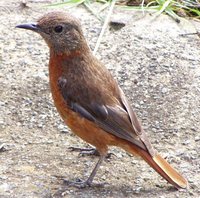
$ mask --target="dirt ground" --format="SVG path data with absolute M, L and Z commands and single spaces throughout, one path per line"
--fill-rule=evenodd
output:
M 99 49 L 97 55 L 109 68 L 127 95 L 150 138 L 152 143 L 159 152 L 188 179 L 190 186 L 188 190 L 176 190 L 162 178 L 143 161 L 131 156 L 118 148 L 111 148 L 112 156 L 103 163 L 95 179 L 95 183 L 105 183 L 104 187 L 95 187 L 82 189 L 66 186 L 59 177 L 63 177 L 67 179 L 87 178 L 98 159 L 93 156 L 80 156 L 78 152 L 70 152 L 69 146 L 86 147 L 87 144 L 71 133 L 61 120 L 53 104 L 48 83 L 48 48 L 40 36 L 29 31 L 14 29 L 17 24 L 34 21 L 46 12 L 56 8 L 44 7 L 49 1 L 27 1 L 26 7 L 18 1 L 11 0 L 7 1 L 0 0 L 0 110 L 1 114 L 0 121 L 0 198 L 33 198 L 68 197 L 120 197 L 163 198 L 168 197 L 173 198 L 200 197 L 200 133 L 200 59 L 200 39 L 196 36 L 181 36 L 180 34 L 195 31 L 195 27 L 200 31 L 200 23 L 193 21 L 182 20 L 179 24 L 166 15 L 155 18 L 149 14 L 142 16 L 141 12 L 127 12 L 116 10 L 113 17 L 122 16 L 128 21 L 125 27 L 119 30 L 111 28 L 107 30 Z M 85 35 L 92 49 L 94 48 L 102 24 L 81 6 L 80 8 L 68 10 L 82 20 Z

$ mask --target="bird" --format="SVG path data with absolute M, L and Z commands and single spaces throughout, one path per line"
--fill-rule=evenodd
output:
M 98 162 L 87 179 L 78 181 L 71 182 L 74 186 L 83 187 L 87 187 L 92 186 L 93 181 L 98 169 L 104 160 L 110 146 L 120 147 L 130 154 L 141 157 L 145 161 L 158 173 L 167 181 L 176 188 L 188 188 L 188 181 L 160 155 L 153 147 L 134 111 L 130 103 L 109 70 L 95 57 L 90 48 L 83 33 L 80 21 L 75 17 L 68 13 L 59 11 L 52 11 L 39 18 L 36 23 L 27 23 L 18 25 L 15 27 L 33 31 L 40 34 L 47 44 L 49 48 L 49 76 L 50 88 L 54 102 L 58 112 L 68 127 L 79 137 L 96 148 L 100 155 Z

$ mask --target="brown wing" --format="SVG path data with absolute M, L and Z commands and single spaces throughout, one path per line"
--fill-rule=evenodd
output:
M 77 101 L 77 99 L 75 95 L 70 95 L 69 97 L 69 93 L 65 87 L 66 79 L 65 79 L 61 77 L 59 80 L 58 84 L 60 88 L 61 93 L 65 100 L 67 105 L 74 111 L 78 113 L 83 117 L 93 122 L 94 122 L 101 128 L 107 132 L 118 137 L 128 141 L 136 145 L 146 151 L 147 149 L 146 145 L 140 140 L 140 136 L 138 136 L 138 132 L 136 132 L 136 127 L 132 123 L 133 116 L 131 117 L 128 112 L 126 108 L 123 108 L 127 105 L 122 106 L 118 105 L 112 106 L 104 104 L 99 104 L 95 101 L 89 101 L 86 103 L 81 101 Z M 140 125 L 136 125 L 138 131 Z M 123 97 L 121 102 L 125 101 Z M 119 104 L 121 103 L 120 101 Z M 135 122 L 136 123 L 137 119 Z

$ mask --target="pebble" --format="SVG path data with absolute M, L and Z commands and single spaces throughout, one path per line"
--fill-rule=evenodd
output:
M 165 94 L 168 92 L 168 88 L 164 87 L 164 89 L 163 87 L 161 91 L 164 95 Z
M 4 143 L 0 143 L 0 152 L 6 151 L 5 144 Z
M 194 141 L 200 141 L 200 136 L 196 136 L 194 139 L 196 140 Z
M 68 129 L 66 125 L 60 124 L 56 127 L 60 130 L 60 131 L 65 133 L 68 132 Z
M 183 145 L 187 145 L 191 143 L 191 141 L 189 140 L 187 140 L 182 143 Z
M 0 185 L 0 193 L 2 193 L 7 191 L 11 188 L 10 187 L 8 183 L 4 183 Z

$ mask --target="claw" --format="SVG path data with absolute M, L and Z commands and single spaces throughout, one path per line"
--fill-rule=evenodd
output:
M 85 155 L 89 155 L 100 156 L 99 152 L 94 148 L 84 148 L 72 147 L 67 148 L 71 150 L 72 151 L 76 151 L 81 153 L 78 155 L 84 156 Z
M 85 181 L 80 180 L 82 179 L 78 179 L 75 181 L 71 181 L 63 179 L 64 183 L 65 184 L 70 187 L 75 187 L 81 189 L 81 188 L 94 187 L 104 187 L 104 185 L 108 184 L 106 183 L 93 183 L 87 180 Z
M 78 188 L 84 188 L 92 186 L 91 185 L 91 184 L 88 180 L 84 181 L 80 180 L 82 179 L 78 179 L 75 181 L 64 180 L 66 179 L 63 180 L 66 185 L 71 186 Z
M 93 148 L 86 148 L 72 147 L 67 148 L 71 151 L 75 151 L 80 152 L 79 155 L 80 156 L 90 155 L 95 156 L 100 156 L 100 154 L 97 149 Z M 110 159 L 112 155 L 117 156 L 113 153 L 108 153 L 106 156 L 107 159 Z

